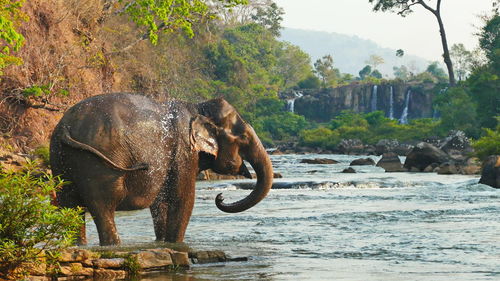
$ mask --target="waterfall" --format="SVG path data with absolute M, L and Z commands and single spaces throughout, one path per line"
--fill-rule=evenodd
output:
M 377 109 L 377 94 L 378 86 L 376 85 L 373 86 L 373 91 L 371 99 L 371 111 L 376 111 Z
M 288 111 L 294 113 L 294 106 L 295 98 L 293 99 L 287 100 L 287 107 Z
M 405 106 L 401 116 L 400 120 L 399 120 L 401 124 L 408 124 L 408 116 L 409 104 L 411 95 L 411 91 L 409 88 L 405 99 Z
M 389 109 L 389 117 L 390 119 L 394 119 L 394 96 L 393 87 L 391 84 L 390 88 L 390 92 Z
M 294 92 L 294 98 L 290 99 L 287 100 L 287 110 L 290 112 L 294 113 L 294 104 L 296 99 L 301 97 L 304 95 L 300 92 Z

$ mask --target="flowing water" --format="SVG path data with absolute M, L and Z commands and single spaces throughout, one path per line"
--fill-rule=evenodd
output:
M 389 113 L 389 117 L 390 119 L 394 119 L 394 92 L 392 84 L 390 87 L 389 105 L 390 106 Z
M 276 172 L 282 173 L 285 178 L 275 180 L 276 186 L 264 201 L 248 211 L 237 214 L 224 214 L 215 207 L 214 197 L 222 191 L 227 201 L 232 202 L 245 196 L 250 191 L 245 189 L 251 181 L 198 182 L 197 186 L 196 203 L 185 241 L 191 247 L 202 250 L 220 249 L 233 257 L 247 256 L 250 261 L 219 264 L 197 265 L 186 272 L 148 276 L 142 280 L 403 280 L 500 280 L 500 191 L 478 183 L 478 176 L 446 175 L 427 173 L 386 173 L 380 168 L 372 166 L 356 166 L 357 174 L 340 173 L 356 157 L 343 155 L 279 155 L 271 156 Z M 119 212 L 116 219 L 120 235 L 125 245 L 154 241 L 152 221 L 148 209 L 134 212 Z M 305 158 L 328 158 L 338 160 L 340 164 L 328 165 L 299 164 L 299 160 Z M 93 223 L 88 223 L 89 243 L 96 245 L 98 241 Z
M 377 85 L 373 85 L 373 90 L 371 98 L 371 111 L 376 111 L 377 109 L 377 103 L 378 99 L 377 95 L 378 87 Z
M 411 96 L 411 90 L 409 89 L 406 96 L 405 101 L 405 106 L 402 113 L 400 120 L 400 123 L 403 124 L 408 124 L 408 118 L 409 104 Z

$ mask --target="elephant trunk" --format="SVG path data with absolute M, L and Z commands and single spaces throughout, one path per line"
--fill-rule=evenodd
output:
M 244 159 L 250 163 L 256 173 L 257 181 L 256 185 L 252 192 L 245 198 L 236 202 L 227 204 L 223 202 L 224 199 L 221 193 L 216 196 L 216 206 L 222 211 L 229 213 L 235 213 L 244 211 L 252 207 L 264 199 L 272 187 L 273 177 L 273 168 L 268 154 L 255 133 L 253 131 L 252 143 L 250 144 L 250 148 L 246 153 Z

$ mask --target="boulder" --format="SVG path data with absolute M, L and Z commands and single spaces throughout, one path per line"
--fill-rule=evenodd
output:
M 432 164 L 426 167 L 423 171 L 424 172 L 428 173 L 433 172 L 437 172 L 438 168 L 439 170 L 439 165 L 436 163 L 432 163 Z
M 299 162 L 301 163 L 312 164 L 335 164 L 340 163 L 337 161 L 332 159 L 322 158 L 317 158 L 313 159 L 303 159 Z
M 383 154 L 381 159 L 380 159 L 376 165 L 377 166 L 382 168 L 387 172 L 403 172 L 407 170 L 403 168 L 401 161 L 400 160 L 400 159 L 396 153 L 392 152 L 388 152 Z
M 438 174 L 446 175 L 455 174 L 460 174 L 460 170 L 454 162 L 447 162 L 440 165 L 437 171 Z
M 359 158 L 361 159 L 356 159 L 351 162 L 350 165 L 351 166 L 356 166 L 371 165 L 375 165 L 375 161 L 373 159 L 369 158 Z
M 375 154 L 378 155 L 382 155 L 382 154 L 390 152 L 394 152 L 396 148 L 400 145 L 398 140 L 394 139 L 380 139 L 375 146 Z
M 492 155 L 494 156 L 489 156 L 482 166 L 482 172 L 481 177 L 479 181 L 479 183 L 483 184 L 488 185 L 495 188 L 500 188 L 500 156 L 498 155 Z
M 361 140 L 357 139 L 342 139 L 340 143 L 337 146 L 337 150 L 342 154 L 352 154 L 356 155 L 363 154 L 365 146 L 363 144 Z
M 173 265 L 173 260 L 172 262 L 171 254 L 172 250 L 168 249 L 151 249 L 149 250 L 143 250 L 138 252 L 134 254 L 137 259 L 138 263 L 142 269 L 147 269 L 163 267 Z
M 466 136 L 464 132 L 459 130 L 451 130 L 439 148 L 445 152 L 449 154 L 454 154 L 458 153 L 464 155 L 472 152 L 472 148 L 469 140 Z
M 409 170 L 419 171 L 423 171 L 425 168 L 433 163 L 441 164 L 449 161 L 449 156 L 445 152 L 431 144 L 423 142 L 420 142 L 415 146 L 407 156 L 406 160 L 403 167 Z
M 461 169 L 462 174 L 469 175 L 477 175 L 481 174 L 481 165 L 479 159 L 474 157 L 470 157 L 472 158 L 468 158 L 462 166 Z
M 409 144 L 401 144 L 395 148 L 394 147 L 394 151 L 397 155 L 404 156 L 408 155 L 414 147 L 413 145 Z
M 353 167 L 349 167 L 345 169 L 341 172 L 344 173 L 356 173 L 355 169 L 351 168 Z

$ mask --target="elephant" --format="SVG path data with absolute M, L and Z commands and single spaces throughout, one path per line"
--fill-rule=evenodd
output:
M 152 216 L 156 241 L 183 242 L 187 226 L 194 206 L 196 177 L 199 172 L 210 168 L 218 173 L 251 176 L 243 160 L 248 161 L 254 169 L 257 179 L 254 189 L 244 199 L 231 203 L 226 203 L 221 193 L 216 196 L 215 203 L 222 212 L 233 213 L 242 212 L 252 207 L 265 198 L 271 188 L 273 179 L 273 168 L 267 152 L 252 127 L 245 122 L 233 106 L 223 99 L 219 98 L 196 104 L 173 100 L 160 103 L 142 95 L 126 93 L 114 93 L 94 96 L 81 101 L 67 110 L 53 131 L 50 143 L 50 161 L 52 172 L 69 183 L 57 191 L 57 204 L 61 207 L 74 208 L 81 207 L 90 213 L 97 228 L 100 245 L 120 245 L 114 220 L 115 211 L 144 209 L 149 207 Z M 76 242 L 81 245 L 87 244 L 84 224 Z

